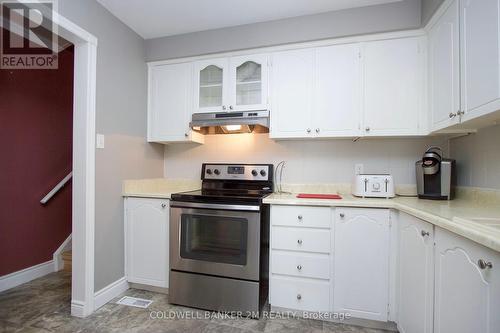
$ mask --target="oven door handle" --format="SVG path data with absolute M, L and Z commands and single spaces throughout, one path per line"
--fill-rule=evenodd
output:
M 172 201 L 170 205 L 171 208 L 187 208 L 210 209 L 224 210 L 241 211 L 260 211 L 260 206 L 243 205 L 221 204 L 196 203 L 190 202 L 184 202 Z

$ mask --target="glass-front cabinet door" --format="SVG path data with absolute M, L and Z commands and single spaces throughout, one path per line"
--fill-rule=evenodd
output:
M 268 57 L 265 55 L 252 55 L 248 56 L 230 57 L 230 65 L 229 69 L 231 78 L 229 87 L 230 91 L 229 93 L 230 101 L 229 106 L 231 110 L 241 111 L 250 110 L 258 110 L 267 109 L 268 89 Z
M 261 110 L 268 109 L 267 105 L 268 101 L 268 59 L 267 55 L 249 55 L 235 57 L 204 60 L 196 62 L 194 66 L 194 74 L 195 85 L 194 93 L 195 99 L 193 113 L 208 112 L 215 112 L 219 111 L 223 112 L 255 110 Z
M 202 112 L 225 111 L 228 109 L 226 92 L 228 82 L 227 78 L 228 72 L 227 68 L 228 63 L 227 58 L 223 58 L 219 59 L 213 59 L 200 61 L 196 62 L 194 67 L 195 77 L 195 92 L 194 90 L 195 101 L 194 105 L 195 109 L 194 112 Z

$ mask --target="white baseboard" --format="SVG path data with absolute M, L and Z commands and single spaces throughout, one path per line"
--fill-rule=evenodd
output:
M 49 261 L 45 262 L 25 269 L 5 275 L 0 277 L 0 292 L 7 290 L 48 274 L 54 272 L 54 264 L 53 259 Z
M 112 283 L 98 291 L 94 295 L 94 309 L 96 310 L 124 292 L 129 288 L 128 282 L 125 277 L 123 277 Z
M 71 315 L 76 317 L 83 318 L 85 317 L 85 304 L 82 302 L 74 300 L 72 300 L 71 303 Z
M 71 249 L 72 241 L 72 235 L 71 233 L 53 254 L 54 267 L 54 271 L 58 271 L 63 269 L 63 264 L 61 254 L 65 251 Z

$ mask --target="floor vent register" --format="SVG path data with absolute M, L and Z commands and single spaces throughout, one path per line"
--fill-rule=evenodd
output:
M 147 308 L 154 302 L 151 300 L 144 299 L 133 297 L 127 296 L 123 296 L 118 302 L 117 300 L 117 304 L 141 308 Z

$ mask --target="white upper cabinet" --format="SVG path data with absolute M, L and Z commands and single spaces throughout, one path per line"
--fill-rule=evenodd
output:
M 462 102 L 465 113 L 464 120 L 471 119 L 500 109 L 500 35 L 500 19 L 499 14 L 500 0 L 461 0 L 461 40 L 462 60 L 461 64 L 462 86 Z
M 360 44 L 344 44 L 318 48 L 316 55 L 316 70 L 317 72 L 315 94 L 314 93 L 315 106 L 313 111 L 312 124 L 315 135 L 322 137 L 360 136 L 361 114 L 361 86 L 360 57 L 361 55 Z
M 491 333 L 500 332 L 500 257 L 498 253 L 481 246 L 473 242 L 436 227 L 435 270 L 435 294 L 434 333 L 467 333 L 474 332 Z
M 400 212 L 398 221 L 399 231 L 399 274 L 398 297 L 398 328 L 401 333 L 432 333 L 433 321 L 433 313 L 434 263 L 433 259 L 434 251 L 434 234 L 432 225 L 407 214 Z
M 333 297 L 334 307 L 334 312 L 341 313 L 350 313 L 353 317 L 381 321 L 387 321 L 389 308 L 389 254 L 390 232 L 389 209 L 351 208 L 337 208 L 335 212 L 334 240 L 334 293 Z
M 424 45 L 424 37 L 413 37 L 369 42 L 364 44 L 364 130 L 365 135 L 383 136 L 400 135 L 421 135 L 425 133 L 421 127 L 425 97 L 424 86 L 425 71 L 424 67 L 425 61 L 423 49 Z
M 228 63 L 227 58 L 221 58 L 194 62 L 194 113 L 201 112 L 205 112 L 224 111 L 228 110 L 228 83 L 229 79 L 228 75 Z
M 272 58 L 271 83 L 271 121 L 270 138 L 295 138 L 312 137 L 313 133 L 311 124 L 313 108 L 314 78 L 314 66 L 315 54 L 313 48 L 273 53 Z
M 380 136 L 407 135 L 423 135 L 425 130 L 423 125 L 425 94 L 424 87 L 425 71 L 424 37 L 411 37 L 361 43 L 342 44 L 322 47 L 273 53 L 271 83 L 271 138 L 350 137 L 370 135 Z
M 268 89 L 268 59 L 267 55 L 250 55 L 230 58 L 230 65 L 229 106 L 230 110 L 240 111 L 253 110 L 262 110 L 267 109 Z
M 148 118 L 148 142 L 179 142 L 188 141 L 203 142 L 203 137 L 190 129 L 189 124 L 191 113 L 191 80 L 190 80 L 192 65 L 191 63 L 179 63 L 181 64 L 161 65 L 154 65 L 149 67 Z
M 436 131 L 460 123 L 460 68 L 459 55 L 460 51 L 459 44 L 459 1 L 455 0 L 451 4 L 433 26 L 429 32 L 429 85 L 428 89 L 431 119 L 431 127 L 432 131 Z
M 206 60 L 195 62 L 194 67 L 194 86 L 196 87 L 194 97 L 194 113 L 221 111 L 237 111 L 260 110 L 267 109 L 268 91 L 268 59 L 267 55 L 250 55 L 228 58 L 223 58 Z

